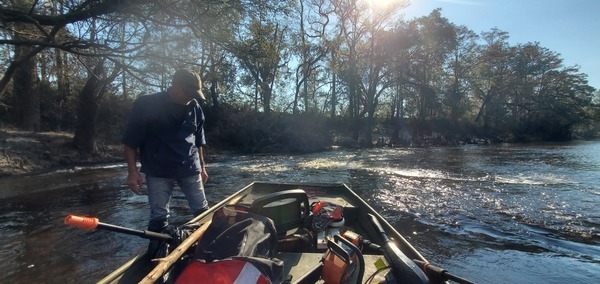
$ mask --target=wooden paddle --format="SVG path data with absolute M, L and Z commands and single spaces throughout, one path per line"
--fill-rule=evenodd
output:
M 204 223 L 168 255 L 163 258 L 154 259 L 151 261 L 157 261 L 159 262 L 153 270 L 142 279 L 139 283 L 142 284 L 147 284 L 156 282 L 183 254 L 186 251 L 197 241 L 200 239 L 207 229 L 211 222 L 211 220 Z
M 213 220 L 209 220 L 204 223 L 168 255 L 163 258 L 154 259 L 151 261 L 156 261 L 160 262 L 157 266 L 140 281 L 139 284 L 144 284 L 155 283 L 190 247 L 200 239 Z M 239 195 L 236 197 L 228 200 L 224 200 L 211 209 L 211 211 L 221 207 L 227 204 L 236 204 L 246 195 Z M 200 218 L 204 218 L 201 215 L 191 221 L 193 222 Z M 207 214 L 208 212 L 203 213 Z

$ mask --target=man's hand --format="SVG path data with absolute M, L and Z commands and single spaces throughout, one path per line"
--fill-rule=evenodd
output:
M 203 184 L 205 184 L 206 183 L 208 179 L 208 175 L 206 169 L 206 164 L 204 160 L 203 147 L 198 147 L 198 151 L 201 169 L 201 179 Z
M 201 174 L 201 178 L 204 185 L 207 182 L 208 178 L 208 174 L 207 174 L 205 169 L 203 169 Z
M 140 194 L 140 188 L 141 188 L 143 184 L 143 180 L 141 175 L 139 171 L 135 171 L 129 172 L 127 180 L 128 187 L 136 194 Z
M 140 189 L 143 184 L 143 180 L 141 175 L 137 167 L 136 163 L 137 149 L 124 144 L 124 150 L 125 158 L 127 165 L 128 172 L 127 183 L 132 192 L 136 194 L 140 194 Z

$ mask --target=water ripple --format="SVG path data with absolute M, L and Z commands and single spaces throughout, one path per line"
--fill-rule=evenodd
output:
M 205 184 L 208 198 L 212 205 L 254 180 L 281 182 L 344 182 L 366 200 L 430 260 L 459 275 L 483 283 L 551 282 L 556 283 L 593 283 L 600 274 L 600 207 L 600 142 L 575 144 L 526 146 L 510 145 L 396 149 L 375 149 L 360 151 L 335 151 L 302 155 L 224 155 L 208 157 L 209 183 Z M 139 238 L 108 232 L 87 232 L 62 226 L 62 219 L 68 212 L 97 216 L 106 222 L 134 228 L 145 228 L 148 216 L 147 197 L 132 194 L 125 185 L 125 170 L 122 163 L 110 166 L 73 169 L 29 177 L 0 180 L 0 196 L 4 204 L 0 212 L 0 233 L 4 241 L 0 247 L 0 266 L 6 282 L 39 283 L 52 276 L 57 282 L 73 283 L 73 279 L 96 279 L 110 271 L 148 242 Z M 182 222 L 191 216 L 184 198 L 174 198 L 172 205 L 174 222 Z M 494 280 L 499 270 L 505 273 L 500 280 Z

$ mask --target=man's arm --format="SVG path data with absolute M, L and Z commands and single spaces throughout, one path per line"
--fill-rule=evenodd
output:
M 137 193 L 135 194 L 140 194 L 140 189 L 143 184 L 143 180 L 141 175 L 137 167 L 137 150 L 129 146 L 125 145 L 124 148 L 124 152 L 128 170 L 128 174 L 127 183 L 132 192 Z
M 205 183 L 206 183 L 208 179 L 208 175 L 206 170 L 205 163 L 203 155 L 203 148 L 201 145 L 199 148 L 198 146 L 198 151 L 201 168 L 201 174 L 202 182 Z

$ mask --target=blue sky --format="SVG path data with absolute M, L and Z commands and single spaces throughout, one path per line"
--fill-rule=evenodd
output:
M 442 16 L 448 18 L 452 23 L 465 26 L 477 33 L 490 30 L 495 27 L 508 33 L 510 37 L 509 42 L 513 44 L 532 42 L 539 42 L 541 46 L 560 54 L 565 66 L 580 65 L 580 72 L 588 74 L 589 85 L 600 90 L 600 15 L 600 0 L 409 0 L 411 4 L 404 12 L 406 19 L 410 19 L 427 15 L 435 8 L 442 8 Z

